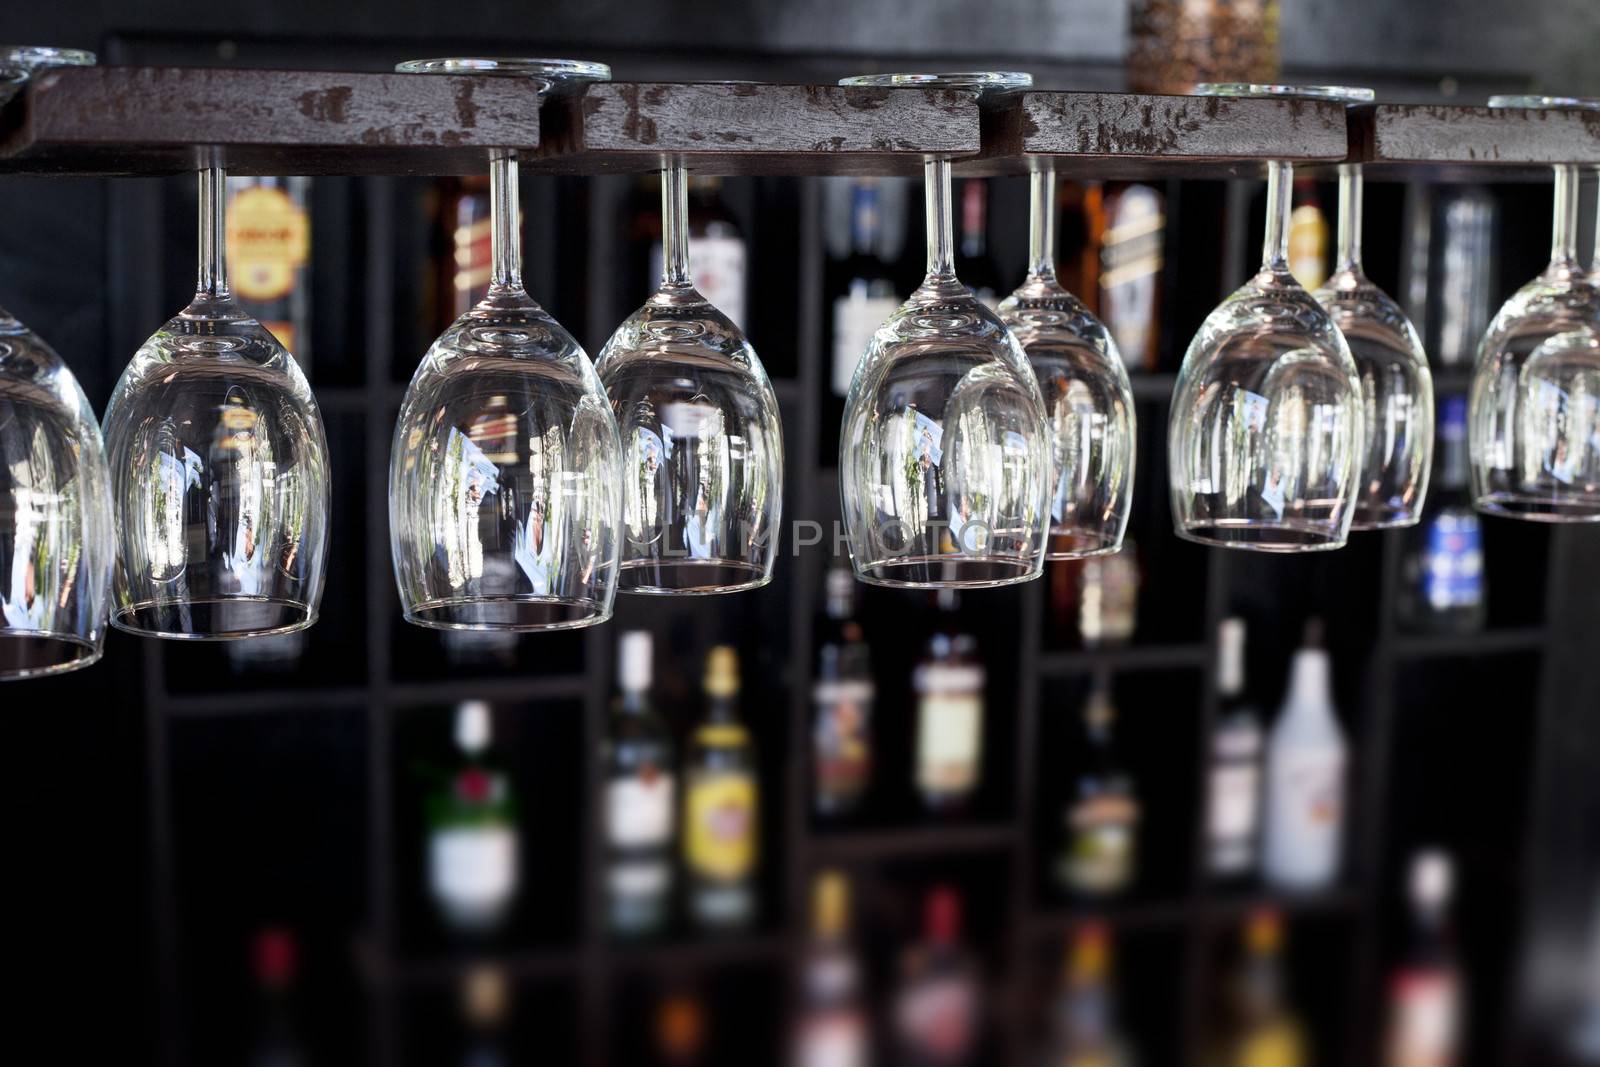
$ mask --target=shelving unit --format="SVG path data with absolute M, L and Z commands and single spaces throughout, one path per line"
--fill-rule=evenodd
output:
M 1022 175 L 1046 158 L 1066 177 L 1163 180 L 1178 213 L 1181 180 L 1253 178 L 1268 157 L 1324 169 L 1353 158 L 1391 179 L 1491 172 L 1495 180 L 1533 178 L 1552 162 L 1600 163 L 1600 122 L 1467 108 L 1343 108 L 1334 104 L 1032 91 L 984 101 L 964 91 L 789 85 L 606 83 L 544 103 L 518 78 L 105 67 L 45 72 L 0 111 L 0 173 L 172 176 L 213 158 L 237 172 L 358 176 L 347 187 L 359 243 L 349 253 L 363 285 L 346 334 L 363 342 L 354 383 L 316 388 L 335 441 L 341 505 L 361 512 L 330 572 L 328 596 L 348 609 L 309 639 L 345 642 L 335 680 L 276 678 L 229 685 L 220 652 L 145 644 L 130 651 L 146 706 L 153 914 L 166 1063 L 205 1062 L 180 1036 L 206 996 L 187 971 L 195 958 L 215 958 L 178 903 L 188 847 L 176 778 L 194 770 L 178 735 L 288 716 L 350 747 L 361 777 L 342 785 L 365 806 L 350 922 L 362 931 L 351 954 L 369 1021 L 355 1056 L 382 1067 L 408 1061 L 409 997 L 448 991 L 473 956 L 417 929 L 403 755 L 443 719 L 431 710 L 465 698 L 525 707 L 514 723 L 529 754 L 554 741 L 540 764 L 565 791 L 548 817 L 569 825 L 549 869 L 579 886 L 557 919 L 488 955 L 522 986 L 557 989 L 583 1063 L 612 1062 L 625 1039 L 607 1019 L 635 980 L 753 968 L 777 991 L 776 1018 L 803 941 L 810 876 L 835 864 L 854 874 L 865 916 L 892 919 L 928 880 L 954 876 L 980 891 L 991 941 L 997 1055 L 1021 1062 L 1051 976 L 1045 961 L 1085 919 L 1102 919 L 1136 944 L 1128 978 L 1181 1022 L 1171 1045 L 1202 1031 L 1217 948 L 1252 906 L 1270 901 L 1312 929 L 1316 958 L 1343 988 L 1338 1017 L 1313 1020 L 1350 1067 L 1367 1062 L 1401 838 L 1391 824 L 1403 688 L 1465 656 L 1481 681 L 1507 656 L 1543 667 L 1557 555 L 1574 535 L 1518 528 L 1490 549 L 1525 606 L 1478 635 L 1411 636 L 1397 624 L 1405 534 L 1372 535 L 1330 559 L 1261 562 L 1181 544 L 1166 531 L 1162 430 L 1181 340 L 1194 330 L 1176 293 L 1166 302 L 1164 367 L 1133 378 L 1144 437 L 1134 532 L 1165 578 L 1184 574 L 1200 593 L 1166 632 L 1124 648 L 1082 649 L 1062 640 L 1047 581 L 993 594 L 966 608 L 989 625 L 990 721 L 999 738 L 978 812 L 948 827 L 916 816 L 902 803 L 872 825 L 831 830 L 812 822 L 809 789 L 811 631 L 828 545 L 784 555 L 773 587 L 743 599 L 649 611 L 623 600 L 615 627 L 519 643 L 513 666 L 464 675 L 445 666 L 433 638 L 400 631 L 389 568 L 385 473 L 403 349 L 403 176 L 480 174 L 490 150 L 517 149 L 529 177 L 528 228 L 552 238 L 530 248 L 529 266 L 591 345 L 621 319 L 615 225 L 626 191 L 612 176 L 658 170 L 663 155 L 683 155 L 697 173 L 747 176 L 749 182 L 832 174 L 915 175 L 929 153 L 956 157 L 961 176 Z M 765 925 L 748 939 L 618 946 L 606 938 L 600 906 L 599 763 L 616 631 L 636 623 L 684 637 L 667 660 L 733 635 L 745 654 L 746 702 L 764 749 Z M 1348 612 L 1334 627 L 1341 699 L 1355 756 L 1348 878 L 1335 890 L 1299 899 L 1213 892 L 1203 872 L 1205 746 L 1219 706 L 1211 675 L 1217 622 L 1240 609 L 1286 625 L 1263 633 L 1251 666 L 1282 661 L 1300 614 L 1332 608 Z M 1155 769 L 1171 853 L 1152 857 L 1158 885 L 1102 908 L 1050 898 L 1039 863 L 1050 856 L 1056 760 L 1087 675 L 1104 669 L 1128 692 L 1159 693 L 1161 706 L 1137 708 L 1136 769 Z M 786 518 L 834 518 L 837 475 L 826 455 L 822 211 L 816 183 L 756 187 L 783 210 L 745 211 L 758 239 L 792 252 L 793 368 L 776 382 L 789 446 Z M 112 193 L 113 337 L 139 336 L 168 313 L 161 222 L 175 188 L 138 181 Z M 894 628 L 919 605 L 874 589 L 864 607 L 897 664 L 910 637 Z M 1215 269 L 1187 298 L 1208 308 L 1237 280 Z M 1231 216 L 1223 263 L 1244 263 L 1245 224 Z M 563 225 L 588 226 L 590 248 L 554 250 Z M 1248 203 L 1237 185 L 1202 204 L 1219 215 Z M 675 682 L 691 688 L 699 664 L 677 663 Z M 874 968 L 884 969 L 887 941 L 868 945 Z M 1269 614 L 1248 595 L 1269 588 L 1276 599 Z M 1356 604 L 1338 600 L 1341 587 L 1374 593 Z

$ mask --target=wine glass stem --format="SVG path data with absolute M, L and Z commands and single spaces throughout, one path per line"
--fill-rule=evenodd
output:
M 1030 174 L 1030 192 L 1031 196 L 1029 261 L 1031 277 L 1049 281 L 1055 277 L 1054 249 L 1055 245 L 1055 174 L 1052 166 L 1045 165 Z
M 515 155 L 509 151 L 494 155 L 490 164 L 491 236 L 492 269 L 491 290 L 518 290 L 522 289 L 519 196 L 519 169 Z
M 1577 167 L 1568 163 L 1555 166 L 1553 227 L 1552 231 L 1551 264 L 1575 265 L 1580 192 L 1580 179 Z
M 226 171 L 220 167 L 205 167 L 198 171 L 198 264 L 197 289 L 200 294 L 216 298 L 229 296 L 227 273 L 225 235 L 226 197 Z
M 690 269 L 687 217 L 687 171 L 681 163 L 676 162 L 663 169 L 661 176 L 663 263 L 662 288 L 686 288 L 692 285 Z
M 1338 253 L 1339 269 L 1357 272 L 1361 270 L 1361 243 L 1364 184 L 1360 164 L 1342 164 L 1339 168 L 1339 218 Z
M 927 245 L 927 273 L 929 277 L 954 278 L 953 253 L 953 236 L 950 162 L 946 159 L 934 158 L 925 163 L 925 198 Z
M 1264 265 L 1275 269 L 1288 270 L 1288 242 L 1290 215 L 1292 204 L 1292 165 L 1286 162 L 1270 161 L 1268 165 L 1267 211 L 1263 251 Z

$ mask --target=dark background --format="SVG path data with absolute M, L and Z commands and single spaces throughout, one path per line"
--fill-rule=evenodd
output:
M 1163 378 L 1144 390 L 1135 524 L 1146 567 L 1139 636 L 1129 653 L 1086 657 L 1052 627 L 1047 584 L 964 598 L 960 616 L 990 665 L 987 789 L 961 833 L 940 837 L 894 796 L 880 798 L 875 825 L 829 836 L 806 825 L 801 748 L 823 556 L 783 554 L 777 581 L 759 594 L 651 612 L 620 598 L 615 625 L 587 634 L 522 639 L 511 665 L 462 676 L 429 636 L 402 625 L 389 577 L 382 479 L 394 404 L 433 328 L 414 311 L 427 251 L 426 181 L 316 179 L 312 371 L 331 439 L 337 515 L 324 614 L 295 675 L 238 674 L 217 649 L 166 648 L 114 633 L 92 672 L 0 690 L 10 736 L 5 802 L 12 815 L 13 1041 L 45 1040 L 65 1063 L 112 1051 L 124 1062 L 235 1063 L 249 1026 L 248 935 L 264 922 L 292 922 L 303 941 L 307 1023 L 323 1062 L 433 1062 L 459 956 L 430 926 L 421 880 L 413 763 L 448 748 L 449 704 L 470 695 L 489 699 L 524 795 L 527 897 L 504 951 L 518 966 L 518 1021 L 551 1063 L 580 1056 L 632 1063 L 649 1002 L 666 981 L 695 973 L 720 1013 L 747 1022 L 722 1054 L 733 1062 L 771 1062 L 811 869 L 836 862 L 854 872 L 869 954 L 880 971 L 912 930 L 919 887 L 946 878 L 967 890 L 972 940 L 994 973 L 998 1014 L 1025 1019 L 1049 993 L 1071 915 L 1045 901 L 1040 867 L 1065 776 L 1055 761 L 1092 668 L 1111 666 L 1129 759 L 1152 805 L 1149 876 L 1118 921 L 1126 1010 L 1153 1063 L 1173 1061 L 1198 1022 L 1210 961 L 1243 907 L 1193 884 L 1198 744 L 1215 704 L 1208 667 L 1215 621 L 1234 611 L 1250 617 L 1252 693 L 1275 708 L 1301 617 L 1327 615 L 1354 775 L 1348 884 L 1293 913 L 1296 991 L 1329 1062 L 1372 1063 L 1381 970 L 1400 938 L 1402 866 L 1410 846 L 1441 839 L 1456 853 L 1476 1065 L 1557 1062 L 1548 1042 L 1570 1006 L 1600 866 L 1600 529 L 1545 529 L 1487 519 L 1491 629 L 1461 643 L 1405 637 L 1394 623 L 1396 539 L 1367 538 L 1320 560 L 1243 560 L 1173 540 L 1165 507 Z M 3 24 L 13 41 L 95 48 L 103 61 L 385 69 L 402 57 L 463 53 L 569 55 L 610 61 L 619 77 L 826 81 L 861 70 L 936 65 L 1032 69 L 1042 87 L 1121 87 L 1126 11 L 1117 0 L 963 3 L 460 3 L 11 5 Z M 592 812 L 584 801 L 617 631 L 639 624 L 656 632 L 662 701 L 678 723 L 693 715 L 702 654 L 718 639 L 739 644 L 765 783 L 764 928 L 740 946 L 620 960 L 596 948 Z M 5 305 L 63 353 L 100 411 L 129 353 L 187 298 L 192 274 L 192 180 L 8 178 L 0 202 L 0 284 Z M 1600 92 L 1600 6 L 1586 0 L 1441 4 L 1284 2 L 1284 80 L 1374 85 L 1383 99 L 1480 99 L 1494 91 Z M 725 190 L 751 244 L 750 334 L 778 383 L 790 456 L 787 517 L 831 520 L 835 511 L 815 193 L 804 180 L 741 179 Z M 644 292 L 621 271 L 629 179 L 525 179 L 528 287 L 593 352 Z M 1169 183 L 1168 281 L 1160 373 L 1171 374 L 1198 320 L 1249 268 L 1259 236 L 1259 190 L 1252 183 Z M 903 768 L 911 711 L 904 680 L 930 623 L 922 601 L 873 591 L 862 608 L 884 695 L 885 777 Z M 1537 184 L 1502 188 L 1501 297 L 1540 269 L 1548 239 L 1549 190 Z M 1404 187 L 1370 188 L 1369 272 L 1398 295 Z M 1026 206 L 1020 180 L 996 180 L 990 229 L 1008 286 L 1020 279 Z M 995 1056 L 1012 1055 L 1015 1025 L 996 1025 Z

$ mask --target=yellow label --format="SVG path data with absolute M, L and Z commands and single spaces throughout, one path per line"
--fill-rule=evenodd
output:
M 227 255 L 231 287 L 242 299 L 265 302 L 285 297 L 293 288 L 297 271 L 307 260 L 310 245 L 309 222 L 306 214 L 282 189 L 251 185 L 239 191 L 229 201 L 226 216 Z
M 1240 1048 L 1237 1063 L 1240 1067 L 1303 1067 L 1305 1060 L 1304 1053 L 1296 1028 L 1286 1025 L 1275 1025 L 1267 1028 L 1249 1037 Z
M 745 877 L 754 866 L 756 847 L 756 786 L 752 777 L 744 773 L 711 772 L 692 776 L 685 806 L 686 829 L 685 852 L 688 865 L 697 874 L 715 879 L 734 880 Z

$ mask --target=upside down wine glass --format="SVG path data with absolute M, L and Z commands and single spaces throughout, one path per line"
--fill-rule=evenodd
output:
M 576 628 L 603 622 L 611 616 L 616 584 L 621 507 L 620 447 L 616 425 L 593 365 L 579 343 L 523 290 L 518 215 L 518 166 L 514 152 L 499 151 L 490 159 L 492 275 L 487 296 L 448 328 L 426 352 L 408 388 L 397 421 L 390 462 L 390 537 L 396 581 L 406 621 L 435 629 L 531 631 Z M 479 73 L 533 78 L 544 93 L 585 81 L 610 78 L 605 65 L 562 60 L 465 58 L 408 61 L 396 69 L 417 74 Z
M 1479 348 L 1469 400 L 1469 444 L 1475 505 L 1483 512 L 1545 522 L 1600 522 L 1600 282 L 1578 262 L 1576 251 L 1580 190 L 1579 167 L 1563 164 L 1555 167 L 1551 261 L 1542 273 L 1507 300 L 1491 322 Z M 1600 109 L 1600 100 L 1516 96 L 1491 98 L 1489 106 L 1535 109 Z
M 1001 586 L 1029 580 L 1041 574 L 1050 523 L 1051 435 L 1037 378 L 1014 334 L 957 279 L 953 266 L 949 160 L 932 157 L 925 162 L 927 274 L 921 285 L 874 334 L 854 374 L 840 431 L 841 507 L 855 573 L 860 580 L 877 585 L 923 588 Z M 1032 83 L 1029 74 L 873 75 L 846 79 L 840 84 L 877 87 L 915 85 L 984 91 L 1018 89 Z
M 625 593 L 708 594 L 759 588 L 771 580 L 781 513 L 783 450 L 777 399 L 760 360 L 737 326 L 695 289 L 690 277 L 687 220 L 687 171 L 679 159 L 662 170 L 663 275 L 659 290 L 615 331 L 598 356 L 597 371 L 611 403 L 622 441 L 625 531 L 619 583 Z
M 1263 264 L 1258 273 L 1208 316 L 1187 349 L 1174 394 L 1168 441 L 1174 521 L 1178 536 L 1201 543 L 1274 552 L 1323 551 L 1344 545 L 1355 512 L 1363 442 L 1362 391 L 1349 348 L 1327 311 L 1295 281 L 1287 265 L 1293 167 L 1285 161 L 1268 162 L 1268 185 Z M 1196 91 L 1204 95 L 1307 97 L 1343 100 L 1343 90 L 1202 84 Z
M 1419 521 L 1427 491 L 1433 448 L 1434 399 L 1431 373 L 1418 334 L 1401 308 L 1365 276 L 1361 261 L 1363 181 L 1360 164 L 1342 164 L 1339 173 L 1338 261 L 1334 272 L 1314 294 L 1346 339 L 1359 376 L 1363 409 L 1364 441 L 1353 530 L 1412 526 Z
M 102 652 L 114 546 L 108 473 L 100 431 L 87 399 L 71 371 L 52 348 L 5 310 L 0 308 L 0 681 L 62 673 L 96 663 Z M 92 53 L 49 48 L 0 47 L 0 100 L 5 88 L 19 89 L 34 71 L 49 66 L 94 64 Z
M 192 302 L 139 348 L 116 386 L 105 413 L 104 428 L 119 542 L 111 622 L 125 631 L 162 638 L 224 640 L 295 632 L 315 622 L 323 589 L 330 492 L 326 439 L 317 403 L 295 359 L 264 327 L 241 308 L 228 288 L 224 242 L 225 172 L 219 166 L 199 170 L 199 260 L 197 292 Z
M 1054 265 L 1056 173 L 1047 163 L 1029 175 L 1031 194 L 1029 272 L 1022 285 L 998 306 L 999 315 L 1020 342 L 1037 377 L 1051 436 L 1050 523 L 1046 559 L 1057 560 L 1112 554 L 1120 549 L 1128 520 L 1136 456 L 1135 413 L 1131 385 L 1118 347 L 1107 328 L 1081 301 L 1058 283 Z

